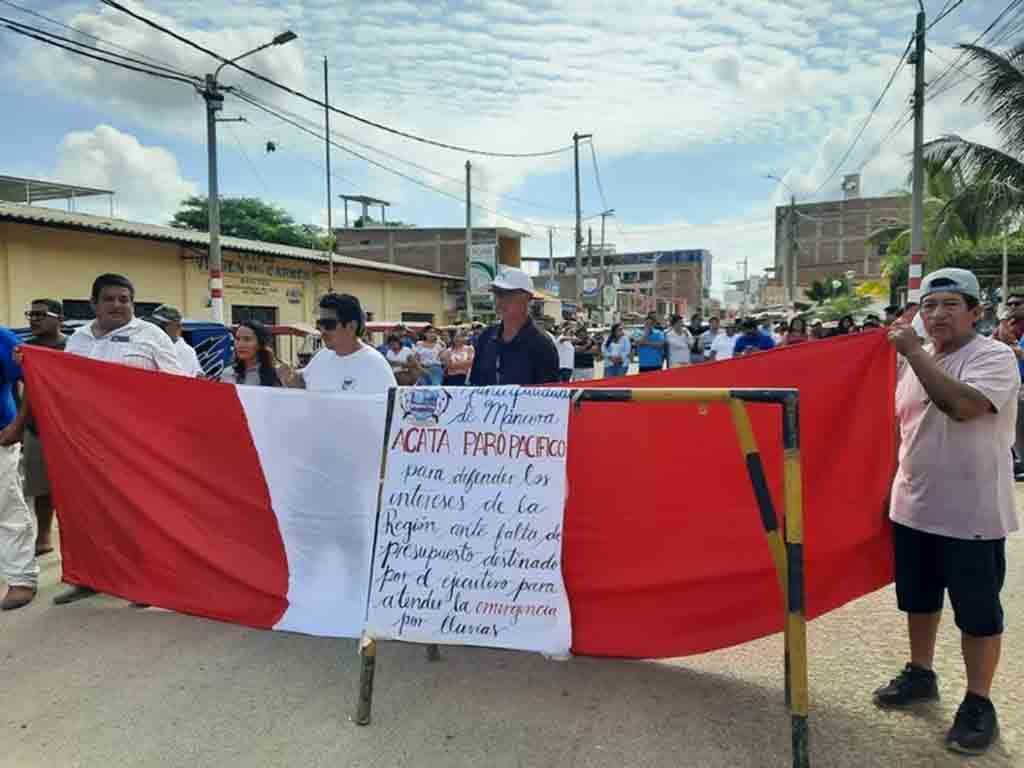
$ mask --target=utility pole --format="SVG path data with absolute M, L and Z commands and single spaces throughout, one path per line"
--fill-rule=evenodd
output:
M 915 82 L 913 102 L 914 132 L 913 159 L 911 252 L 908 280 L 908 302 L 919 302 L 924 263 L 926 258 L 923 231 L 923 154 L 925 79 L 925 14 L 923 10 L 916 16 L 915 48 L 913 62 L 915 66 Z
M 217 148 L 217 114 L 223 107 L 224 98 L 218 87 L 215 75 L 207 74 L 205 78 L 205 89 L 202 94 L 206 102 L 208 158 L 208 223 L 209 237 L 208 262 L 212 318 L 215 323 L 224 324 L 222 257 L 220 242 L 220 217 Z
M 325 55 L 323 63 L 324 71 L 325 134 L 326 176 L 327 204 L 327 241 L 328 251 L 327 255 L 329 270 L 329 292 L 334 293 L 334 243 L 332 207 L 331 151 L 329 94 L 328 89 L 328 60 Z
M 473 316 L 472 297 L 471 274 L 472 252 L 472 226 L 471 203 L 471 162 L 467 160 L 465 165 L 466 175 L 466 221 L 465 244 L 465 278 L 466 312 L 467 321 L 472 322 Z
M 740 310 L 742 315 L 746 315 L 748 305 L 749 287 L 748 266 L 749 258 L 746 254 L 743 260 L 744 261 L 736 263 L 743 265 L 743 290 Z
M 786 303 L 790 304 L 796 301 L 796 269 L 798 257 L 797 234 L 798 230 L 797 213 L 795 196 L 791 195 L 789 215 L 786 275 Z
M 547 289 L 557 280 L 555 273 L 553 250 L 553 229 L 549 228 L 548 232 L 549 238 L 549 262 L 548 266 L 549 274 Z
M 576 219 L 575 228 L 575 266 L 576 288 L 576 300 L 578 311 L 582 310 L 582 287 L 583 283 L 582 264 L 582 246 L 583 242 L 582 233 L 581 199 L 580 186 L 579 149 L 579 142 L 583 139 L 591 138 L 593 134 L 584 134 L 574 133 L 572 138 L 574 143 L 574 167 Z
M 1002 265 L 1001 298 L 1000 317 L 1004 316 L 1006 309 L 1006 303 L 1008 299 L 1008 256 L 1007 233 L 1007 225 L 1004 224 L 1002 235 Z
M 593 264 L 592 241 L 592 227 L 588 226 L 587 243 L 587 274 L 588 278 L 592 276 Z
M 607 277 L 605 250 L 605 222 L 607 217 L 616 215 L 614 209 L 609 209 L 601 212 L 600 268 L 600 285 L 602 314 L 607 313 L 608 309 L 605 302 L 605 287 L 607 283 Z M 604 316 L 601 321 L 604 322 Z
M 208 262 L 212 318 L 215 323 L 224 324 L 222 261 L 220 238 L 221 233 L 217 152 L 217 113 L 223 109 L 224 96 L 217 79 L 221 70 L 226 66 L 272 46 L 284 45 L 296 39 L 297 35 L 288 29 L 266 43 L 223 63 L 211 74 L 206 74 L 204 86 L 200 92 L 206 103 L 208 164 L 208 223 L 209 237 Z

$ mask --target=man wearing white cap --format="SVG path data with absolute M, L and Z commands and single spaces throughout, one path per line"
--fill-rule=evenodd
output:
M 910 661 L 897 677 L 874 693 L 877 706 L 902 709 L 938 697 L 937 677 L 932 665 L 945 592 L 949 594 L 956 625 L 960 629 L 968 689 L 945 739 L 948 749 L 976 755 L 988 749 L 998 735 L 997 713 L 989 696 L 1000 653 L 1004 619 L 1000 596 L 1006 573 L 1005 538 L 1018 528 L 1010 447 L 1014 441 L 1020 379 L 1015 355 L 1006 345 L 976 334 L 975 325 L 982 315 L 978 279 L 968 270 L 948 268 L 932 272 L 923 279 L 919 315 L 930 343 L 926 346 L 906 318 L 890 326 L 889 339 L 900 355 L 895 403 L 900 444 L 899 463 L 890 499 L 898 608 L 908 614 Z
M 167 304 L 158 306 L 147 319 L 162 328 L 172 340 L 179 366 L 186 376 L 193 377 L 199 377 L 204 373 L 195 350 L 182 338 L 182 326 L 183 318 L 182 313 L 176 308 Z
M 469 382 L 473 386 L 514 385 L 530 386 L 556 382 L 560 379 L 558 353 L 554 344 L 546 334 L 534 324 L 529 314 L 529 305 L 533 295 L 532 278 L 520 268 L 502 267 L 491 285 L 500 322 L 483 331 L 477 341 L 475 355 Z

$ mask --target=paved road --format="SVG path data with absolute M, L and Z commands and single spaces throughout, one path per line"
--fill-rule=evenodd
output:
M 355 643 L 252 630 L 153 609 L 138 610 L 115 598 L 97 598 L 59 609 L 49 603 L 58 586 L 59 564 L 52 554 L 44 561 L 41 595 L 29 608 L 0 616 L 0 765 L 13 768 L 84 766 L 88 768 L 321 766 L 344 767 L 534 766 L 615 768 L 648 766 L 761 767 L 789 765 L 788 716 L 782 702 L 781 639 L 775 636 L 729 650 L 666 662 L 631 662 L 582 658 L 559 664 L 535 655 L 464 648 L 446 649 L 441 663 L 427 663 L 421 647 L 383 643 L 379 655 L 374 725 L 363 729 L 350 724 L 359 670 Z M 942 702 L 916 714 L 881 713 L 870 704 L 871 691 L 904 663 L 903 623 L 890 587 L 813 622 L 809 629 L 811 668 L 811 753 L 813 766 L 1023 766 L 1024 758 L 1024 535 L 1011 539 L 1005 595 L 1009 625 L 995 700 L 1002 716 L 1003 740 L 987 757 L 968 761 L 946 753 L 940 743 L 964 690 L 958 638 L 950 619 L 943 624 L 938 657 Z

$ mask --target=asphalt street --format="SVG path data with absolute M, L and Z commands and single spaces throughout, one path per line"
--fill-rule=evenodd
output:
M 411 766 L 694 767 L 789 766 L 789 717 L 783 701 L 781 636 L 697 657 L 651 662 L 580 658 L 558 663 L 533 654 L 446 647 L 441 662 L 427 663 L 423 647 L 384 642 L 379 650 L 373 724 L 359 728 L 352 723 L 359 673 L 356 643 L 255 630 L 154 609 L 138 609 L 119 599 L 102 597 L 59 608 L 50 603 L 59 586 L 60 561 L 53 554 L 44 558 L 40 597 L 29 607 L 0 617 L 0 766 L 15 768 L 67 767 L 266 766 Z M 943 700 L 912 713 L 884 713 L 872 706 L 870 692 L 895 674 L 906 659 L 904 626 L 891 587 L 870 595 L 809 624 L 811 700 L 810 737 L 812 766 L 1024 766 L 1024 534 L 1008 542 L 1009 571 L 1004 596 L 1008 625 L 994 698 L 1001 717 L 1002 740 L 986 757 L 969 759 L 947 754 L 941 741 L 964 691 L 958 635 L 948 614 L 943 623 L 936 665 Z

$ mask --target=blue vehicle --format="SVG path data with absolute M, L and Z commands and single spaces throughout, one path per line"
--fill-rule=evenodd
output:
M 234 360 L 234 349 L 233 334 L 228 327 L 214 322 L 183 320 L 182 325 L 182 336 L 187 343 L 194 348 L 203 371 L 203 378 L 217 380 L 224 368 Z M 70 335 L 78 328 L 90 321 L 84 320 L 65 321 L 61 328 L 65 335 Z M 29 327 L 11 329 L 16 336 L 23 341 L 28 339 L 32 334 Z

